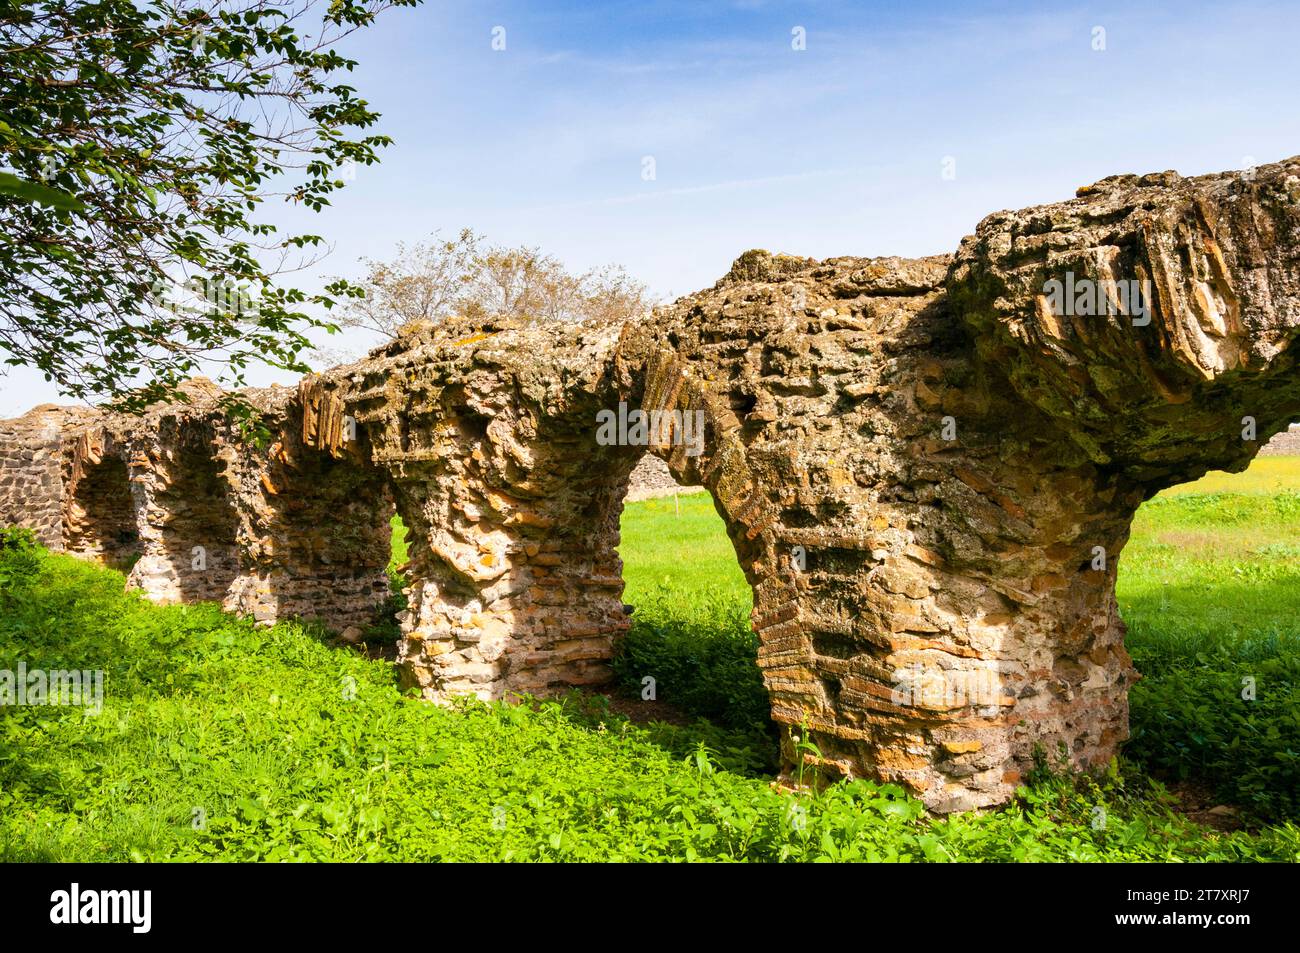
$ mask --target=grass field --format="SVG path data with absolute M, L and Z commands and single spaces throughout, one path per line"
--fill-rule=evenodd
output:
M 934 821 L 897 788 L 857 781 L 816 794 L 780 793 L 768 784 L 773 740 L 747 622 L 749 594 L 707 495 L 685 496 L 629 505 L 624 516 L 625 598 L 638 608 L 616 672 L 630 690 L 652 671 L 662 700 L 701 722 L 635 726 L 595 699 L 578 697 L 532 706 L 467 704 L 451 711 L 402 697 L 387 662 L 368 660 L 310 627 L 289 623 L 259 630 L 208 605 L 158 608 L 122 591 L 121 575 L 35 549 L 10 534 L 0 547 L 0 668 L 102 668 L 107 672 L 104 709 L 96 715 L 69 708 L 0 708 L 0 860 L 318 859 L 1121 860 L 1300 860 L 1300 621 L 1300 460 L 1264 457 L 1241 476 L 1214 476 L 1144 505 L 1120 562 L 1120 600 L 1134 657 L 1145 677 L 1132 692 L 1134 737 L 1107 777 L 1097 780 L 1040 772 L 1006 810 Z M 1237 831 L 1203 827 L 1179 812 L 1188 784 L 1218 806 Z M 1248 677 L 1257 685 L 1254 702 L 1239 697 Z M 1091 823 L 1098 805 L 1107 810 L 1104 830 Z
M 1237 473 L 1213 471 L 1198 480 L 1172 487 L 1158 495 L 1162 498 L 1179 495 L 1220 493 L 1249 494 L 1286 492 L 1300 490 L 1300 456 L 1261 456 L 1254 459 L 1247 470 Z

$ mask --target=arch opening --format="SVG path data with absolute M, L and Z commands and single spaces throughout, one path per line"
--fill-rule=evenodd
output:
M 1300 443 L 1284 431 L 1240 472 L 1212 471 L 1195 480 L 1167 488 L 1140 506 L 1117 567 L 1116 596 L 1126 629 L 1125 645 L 1140 676 L 1129 692 L 1130 736 L 1123 755 L 1169 786 L 1182 812 L 1201 822 L 1227 830 L 1242 826 L 1245 816 L 1286 817 L 1300 807 L 1300 770 L 1287 753 L 1300 744 L 1299 726 L 1290 716 L 1300 698 L 1300 685 L 1291 676 L 1300 657 L 1300 451 Z
M 64 515 L 64 537 L 66 549 L 72 554 L 97 560 L 113 568 L 128 569 L 141 553 L 141 540 L 136 517 L 136 508 L 127 466 L 119 456 L 106 456 L 97 462 L 84 461 L 77 477 L 74 481 Z
M 773 774 L 779 768 L 778 729 L 771 719 L 771 701 L 758 661 L 759 640 L 751 624 L 754 596 L 713 496 L 704 486 L 684 484 L 662 458 L 648 451 L 633 469 L 620 513 L 619 555 L 630 627 L 615 647 L 613 665 L 618 692 L 630 700 L 624 711 L 636 719 L 674 722 L 701 730 L 685 732 L 689 738 L 701 737 L 727 768 L 753 774 Z M 712 728 L 697 724 L 704 718 Z
M 395 597 L 389 572 L 392 555 L 394 499 L 384 471 L 370 463 L 363 430 L 350 440 L 341 440 L 337 428 L 323 448 L 305 442 L 296 412 L 265 455 L 253 454 L 239 466 L 243 517 L 238 534 L 242 566 L 226 600 L 227 608 L 249 614 L 262 624 L 291 617 L 318 623 L 352 643 L 395 641 Z

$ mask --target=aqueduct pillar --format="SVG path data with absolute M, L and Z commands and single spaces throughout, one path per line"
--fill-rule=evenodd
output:
M 618 519 L 629 474 L 639 454 L 631 448 L 598 446 L 590 421 L 610 398 L 609 359 L 619 329 L 529 328 L 505 325 L 467 330 L 454 323 L 414 332 L 361 363 L 315 379 L 323 403 L 346 406 L 372 464 L 386 474 L 409 534 L 408 601 L 397 658 L 405 680 L 433 699 L 461 693 L 496 699 L 512 693 L 550 694 L 565 687 L 607 682 L 613 640 L 627 628 L 618 555 Z

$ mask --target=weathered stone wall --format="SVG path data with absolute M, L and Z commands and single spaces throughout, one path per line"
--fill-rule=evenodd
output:
M 21 419 L 0 423 L 0 481 L 5 522 L 33 527 L 49 547 L 129 568 L 128 583 L 161 604 L 209 599 L 264 622 L 291 617 L 320 620 L 337 629 L 370 623 L 388 595 L 389 523 L 393 508 L 386 478 L 352 448 L 336 455 L 307 446 L 316 434 L 304 432 L 306 394 L 284 388 L 244 391 L 239 397 L 260 412 L 261 432 L 246 433 L 224 403 L 225 393 L 206 380 L 185 384 L 185 402 L 154 407 L 140 416 L 64 408 L 40 408 Z
M 346 408 L 373 463 L 386 475 L 410 537 L 409 589 L 398 660 L 406 679 L 432 698 L 458 692 L 498 698 L 509 692 L 545 693 L 562 687 L 606 682 L 613 639 L 627 628 L 617 547 L 619 514 L 629 474 L 639 455 L 632 447 L 598 447 L 593 438 L 595 413 L 614 399 L 609 369 L 619 329 L 490 327 L 470 328 L 452 324 L 411 334 L 357 365 L 327 373 L 309 384 Z
M 719 283 L 625 327 L 453 323 L 414 330 L 360 362 L 305 379 L 299 388 L 244 393 L 262 414 L 260 439 L 239 432 L 210 386 L 140 417 L 68 418 L 56 440 L 38 419 L 7 423 L 0 450 L 9 512 L 91 555 L 132 543 L 120 484 L 125 467 L 140 554 L 130 581 L 158 599 L 216 598 L 263 621 L 306 614 L 340 627 L 371 617 L 384 598 L 388 516 L 395 507 L 410 531 L 407 599 L 397 656 L 404 678 L 433 700 L 468 692 L 487 698 L 605 682 L 617 637 L 626 629 L 617 523 L 632 471 L 647 452 L 664 461 L 674 481 L 710 492 L 754 594 L 753 622 L 774 717 L 815 741 L 822 773 L 899 781 L 940 812 L 1005 802 L 1039 750 L 1083 769 L 1104 765 L 1127 735 L 1127 689 L 1135 679 L 1114 594 L 1117 567 L 1137 505 L 1164 487 L 1219 469 L 1238 470 L 1300 410 L 1300 377 L 1293 340 L 1300 321 L 1300 160 L 1239 174 L 1114 176 L 1059 204 L 989 216 L 952 257 L 811 260 L 746 252 Z M 1097 295 L 1062 302 L 1047 290 L 1054 281 L 1100 289 L 1141 285 L 1147 293 L 1099 315 Z M 631 409 L 659 414 L 653 431 L 605 424 Z M 13 504 L 14 486 L 44 487 L 31 510 Z M 213 557 L 202 579 L 186 559 L 198 545 Z M 50 506 L 60 509 L 64 539 L 51 529 Z M 47 459 L 62 458 L 62 484 Z
M 20 525 L 32 529 L 44 545 L 54 549 L 64 549 L 65 495 L 64 457 L 61 451 L 64 439 L 64 428 L 74 424 L 81 412 L 74 408 L 41 405 L 19 418 L 0 421 L 0 525 Z

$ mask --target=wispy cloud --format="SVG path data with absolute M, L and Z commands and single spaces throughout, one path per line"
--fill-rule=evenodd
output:
M 607 207 L 657 201 L 677 197 L 747 189 L 760 189 L 764 187 L 802 181 L 831 178 L 841 176 L 869 174 L 872 170 L 865 168 L 846 169 L 831 169 L 730 180 L 683 187 L 661 188 L 648 187 L 645 191 L 604 197 L 576 202 L 528 207 L 520 210 L 529 213 L 540 213 L 558 211 L 569 211 L 582 208 Z

